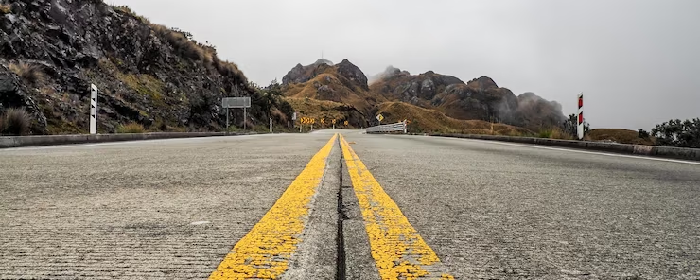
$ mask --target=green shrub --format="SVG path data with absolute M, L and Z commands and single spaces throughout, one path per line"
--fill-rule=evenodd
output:
M 537 137 L 541 138 L 556 139 L 572 140 L 573 138 L 572 136 L 562 130 L 558 128 L 551 128 L 549 129 L 543 129 L 538 132 Z
M 657 144 L 661 145 L 683 147 L 700 148 L 700 118 L 696 118 L 683 121 L 679 119 L 671 120 L 662 124 L 657 125 L 651 132 L 652 135 L 657 138 Z
M 30 130 L 31 117 L 29 115 L 25 110 L 21 109 L 8 109 L 5 113 L 0 119 L 0 134 L 13 135 L 21 136 L 29 134 Z
M 540 130 L 537 137 L 540 138 L 551 138 L 553 133 L 553 130 L 551 129 L 544 129 Z
M 116 130 L 117 133 L 143 133 L 147 130 L 140 124 L 136 123 L 133 122 L 128 124 L 118 126 Z

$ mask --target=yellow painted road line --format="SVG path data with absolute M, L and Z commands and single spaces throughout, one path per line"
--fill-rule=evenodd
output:
M 237 242 L 233 249 L 223 260 L 216 271 L 212 272 L 209 279 L 244 279 L 249 278 L 276 279 L 287 270 L 291 254 L 295 251 L 300 240 L 298 237 L 304 229 L 306 219 L 309 213 L 308 205 L 323 177 L 326 159 L 329 155 L 338 136 L 336 133 L 328 142 L 311 160 L 306 167 L 276 202 L 269 211 L 253 228 L 250 232 Z
M 439 279 L 455 279 L 445 271 L 440 271 L 443 267 L 437 255 L 425 242 L 418 232 L 414 229 L 395 203 L 383 189 L 342 136 L 341 143 L 342 151 L 357 198 L 358 197 L 360 209 L 369 238 L 372 255 L 376 262 L 376 266 L 382 279 L 414 279 L 418 278 Z

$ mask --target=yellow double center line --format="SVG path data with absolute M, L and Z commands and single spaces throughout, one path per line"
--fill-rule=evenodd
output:
M 309 210 L 308 205 L 323 177 L 326 159 L 330 153 L 337 138 L 337 133 L 328 142 L 311 160 L 306 167 L 276 202 L 269 211 L 253 228 L 250 232 L 239 241 L 219 265 L 217 270 L 210 275 L 209 279 L 242 279 L 249 278 L 276 279 L 288 269 L 290 258 L 300 240 L 298 236 L 302 233 Z
M 454 279 L 454 277 L 444 271 L 439 259 L 433 250 L 429 247 L 403 214 L 392 198 L 387 194 L 345 140 L 342 136 L 341 143 L 342 151 L 356 195 L 358 199 L 361 212 L 369 238 L 372 255 L 376 262 L 377 269 L 382 279 L 414 279 L 418 277 L 432 279 Z
M 300 240 L 299 235 L 303 232 L 309 211 L 309 203 L 323 177 L 326 159 L 330 153 L 338 136 L 336 133 L 328 142 L 311 160 L 306 167 L 264 217 L 254 226 L 252 230 L 239 241 L 208 279 L 244 279 L 248 278 L 269 279 L 277 279 L 288 269 L 291 256 L 295 251 Z M 455 279 L 449 274 L 445 273 L 438 257 L 411 225 L 395 203 L 385 192 L 373 176 L 345 140 L 341 136 L 341 148 L 357 197 L 377 269 L 382 279 L 414 279 L 419 277 L 430 279 Z

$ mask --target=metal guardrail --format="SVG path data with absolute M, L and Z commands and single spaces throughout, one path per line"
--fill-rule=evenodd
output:
M 383 125 L 367 128 L 366 131 L 368 133 L 375 133 L 394 132 L 399 131 L 405 133 L 407 133 L 407 123 L 405 122 L 399 122 L 399 123 Z

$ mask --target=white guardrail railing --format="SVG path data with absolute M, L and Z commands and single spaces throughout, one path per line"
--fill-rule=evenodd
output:
M 407 133 L 407 122 L 403 121 L 405 122 L 399 122 L 399 123 L 383 125 L 367 128 L 366 131 L 368 133 L 376 133 L 391 132 L 395 132 L 399 131 L 405 133 Z

